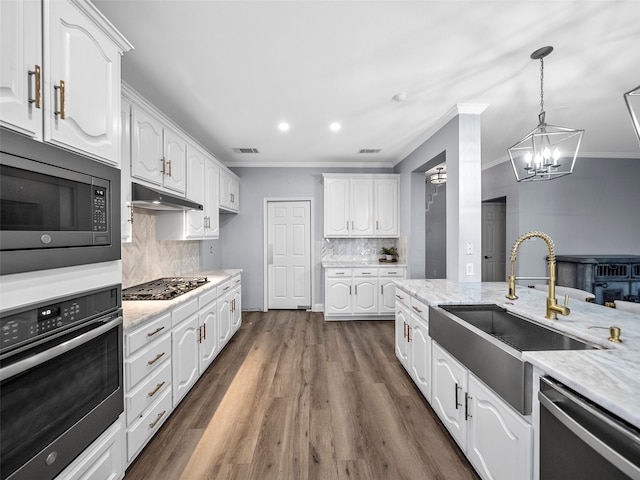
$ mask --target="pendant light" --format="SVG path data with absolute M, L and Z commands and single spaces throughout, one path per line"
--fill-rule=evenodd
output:
M 549 180 L 573 173 L 573 170 L 584 130 L 578 130 L 550 125 L 546 123 L 544 107 L 544 92 L 543 88 L 544 74 L 544 64 L 543 59 L 553 51 L 553 47 L 547 46 L 534 51 L 530 56 L 531 59 L 540 60 L 540 112 L 538 116 L 538 126 L 518 142 L 508 149 L 509 154 L 517 182 Z
M 435 185 L 446 183 L 447 178 L 447 174 L 442 172 L 443 168 L 444 167 L 438 167 L 437 169 L 437 173 L 430 175 L 430 183 L 433 184 L 437 184 Z
M 624 98 L 627 105 L 638 140 L 640 143 L 640 85 L 634 89 L 624 94 Z

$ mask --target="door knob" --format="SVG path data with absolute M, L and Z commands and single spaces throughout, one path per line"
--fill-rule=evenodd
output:
M 489 259 L 494 257 L 490 256 L 485 255 L 484 258 L 485 259 Z

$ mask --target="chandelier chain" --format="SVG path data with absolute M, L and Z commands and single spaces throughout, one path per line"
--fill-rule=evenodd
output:
M 540 58 L 540 101 L 541 113 L 545 112 L 544 111 L 544 98 L 543 87 L 544 71 L 544 67 L 543 58 Z

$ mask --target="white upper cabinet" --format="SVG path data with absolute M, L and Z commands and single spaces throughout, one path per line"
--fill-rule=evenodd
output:
M 219 184 L 219 208 L 225 211 L 237 213 L 239 210 L 239 180 L 231 173 L 225 170 L 221 170 Z
M 43 75 L 42 50 L 42 8 L 40 3 L 32 1 L 2 0 L 0 4 L 0 56 L 2 63 L 0 70 L 0 125 L 41 140 L 43 127 L 42 120 L 43 105 L 42 88 Z
M 187 158 L 187 198 L 203 205 L 203 210 L 190 210 L 185 212 L 185 239 L 214 239 L 219 237 L 218 203 L 219 173 L 220 169 L 213 159 L 209 157 L 199 149 L 189 144 Z
M 132 195 L 130 171 L 131 145 L 131 103 L 127 100 L 122 98 L 121 105 L 121 160 L 122 164 L 121 175 L 121 243 L 128 243 L 132 242 L 133 226 L 133 214 Z
M 165 124 L 154 114 L 137 105 L 132 106 L 132 146 L 131 175 L 148 183 L 175 192 L 184 194 L 186 190 L 186 168 L 187 142 L 184 137 Z
M 95 8 L 91 3 L 78 0 L 37 2 L 24 0 L 3 0 L 0 4 L 2 57 L 3 67 L 0 74 L 0 122 L 4 126 L 28 135 L 113 164 L 120 164 L 120 113 L 121 55 L 132 47 Z
M 332 174 L 324 174 L 324 237 L 360 237 L 364 238 L 379 237 L 399 237 L 399 175 L 387 174 L 380 175 L 366 174 L 354 175 Z

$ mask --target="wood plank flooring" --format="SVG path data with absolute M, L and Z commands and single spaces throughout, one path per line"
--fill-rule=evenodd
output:
M 268 312 L 243 312 L 243 326 L 127 471 L 125 480 L 193 480 L 216 479 L 268 480 L 396 479 L 417 480 L 438 479 L 455 480 L 478 479 L 473 469 L 438 420 L 396 358 L 394 350 L 394 324 L 390 321 L 325 322 L 321 314 L 301 311 L 272 311 Z

